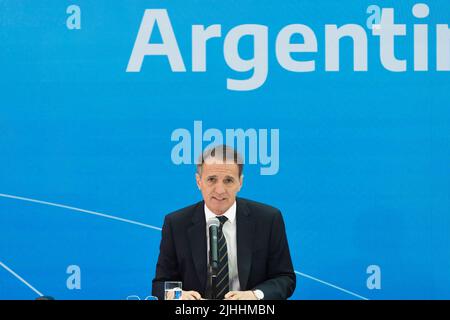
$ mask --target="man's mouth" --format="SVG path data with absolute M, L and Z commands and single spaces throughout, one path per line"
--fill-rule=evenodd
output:
M 222 201 L 226 200 L 226 198 L 214 197 L 211 198 L 217 201 Z

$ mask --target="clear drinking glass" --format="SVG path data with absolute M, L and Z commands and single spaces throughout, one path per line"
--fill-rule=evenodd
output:
M 165 300 L 181 300 L 182 292 L 182 282 L 178 281 L 166 281 L 164 285 L 165 287 Z

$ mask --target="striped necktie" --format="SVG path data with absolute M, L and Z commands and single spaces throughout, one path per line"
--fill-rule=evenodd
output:
M 229 277 L 228 260 L 228 256 L 226 239 L 223 232 L 223 227 L 224 223 L 228 220 L 226 216 L 216 217 L 220 220 L 220 225 L 218 233 L 218 249 L 219 247 L 218 255 L 219 261 L 218 266 L 218 270 L 216 281 L 216 299 L 223 299 L 225 294 L 229 292 Z

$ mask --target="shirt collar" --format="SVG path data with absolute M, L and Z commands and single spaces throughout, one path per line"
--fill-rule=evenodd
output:
M 233 205 L 223 214 L 220 216 L 226 216 L 230 222 L 231 223 L 233 223 L 235 219 L 236 215 L 236 201 L 234 201 Z M 219 215 L 214 214 L 207 206 L 205 202 L 204 206 L 205 216 L 207 222 L 209 219 L 218 217 Z

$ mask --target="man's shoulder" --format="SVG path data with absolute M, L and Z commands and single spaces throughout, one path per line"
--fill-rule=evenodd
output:
M 262 215 L 269 217 L 280 215 L 281 213 L 279 209 L 273 206 L 260 202 L 244 198 L 237 198 L 238 207 L 239 206 L 245 207 L 249 209 L 251 213 L 255 213 L 261 216 Z
M 185 207 L 172 212 L 166 215 L 166 219 L 172 221 L 180 221 L 190 219 L 196 211 L 197 210 L 201 209 L 201 207 L 203 203 L 203 201 L 198 202 Z

